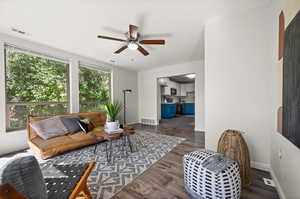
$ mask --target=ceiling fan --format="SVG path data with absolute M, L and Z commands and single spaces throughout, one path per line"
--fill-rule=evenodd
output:
M 128 39 L 122 39 L 105 36 L 99 35 L 96 37 L 103 39 L 113 40 L 123 42 L 125 43 L 125 45 L 113 53 L 117 54 L 121 53 L 123 51 L 128 48 L 131 50 L 137 50 L 139 51 L 145 56 L 149 55 L 149 52 L 144 49 L 141 45 L 163 45 L 165 44 L 165 40 L 140 40 L 140 35 L 138 31 L 138 27 L 134 25 L 129 25 L 129 31 L 125 34 L 127 38 Z

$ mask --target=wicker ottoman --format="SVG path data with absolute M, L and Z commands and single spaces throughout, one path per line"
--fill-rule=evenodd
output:
M 235 161 L 215 152 L 203 149 L 198 150 L 184 155 L 183 161 L 184 167 L 184 176 L 185 188 L 192 198 L 203 199 L 239 199 L 241 192 L 241 183 L 238 164 Z

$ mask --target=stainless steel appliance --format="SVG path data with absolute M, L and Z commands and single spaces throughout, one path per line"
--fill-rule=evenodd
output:
M 173 88 L 171 88 L 171 94 L 172 96 L 176 96 L 177 94 L 177 89 Z

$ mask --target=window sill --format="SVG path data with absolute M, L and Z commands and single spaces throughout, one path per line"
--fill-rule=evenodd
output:
M 27 130 L 25 129 L 17 129 L 13 130 L 7 130 L 4 132 L 8 134 L 15 133 L 27 133 Z

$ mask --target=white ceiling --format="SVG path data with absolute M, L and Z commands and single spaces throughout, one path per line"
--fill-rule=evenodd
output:
M 106 62 L 111 64 L 110 60 L 115 60 L 115 65 L 135 70 L 140 70 L 167 65 L 203 59 L 204 57 L 204 25 L 207 20 L 216 17 L 226 15 L 262 5 L 267 3 L 271 0 L 118 0 L 18 0 L 0 0 L 0 31 L 12 35 L 34 41 L 51 46 Z M 140 32 L 142 36 L 152 36 L 144 38 L 151 39 L 166 39 L 166 46 L 143 45 L 151 54 L 146 57 L 137 51 L 132 51 L 128 49 L 117 55 L 112 53 L 122 46 L 121 42 L 97 39 L 98 34 L 122 38 L 126 37 L 120 33 L 125 33 L 128 29 L 129 24 L 140 26 Z M 11 31 L 12 27 L 24 30 L 28 35 L 21 35 Z

